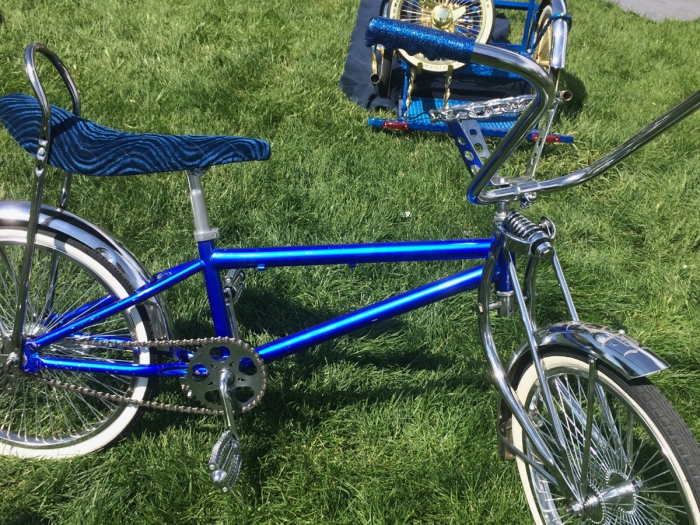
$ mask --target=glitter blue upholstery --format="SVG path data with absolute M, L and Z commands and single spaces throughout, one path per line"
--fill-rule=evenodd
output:
M 379 44 L 390 50 L 403 49 L 410 55 L 421 53 L 430 60 L 443 59 L 449 59 L 464 63 L 469 63 L 474 48 L 474 40 L 436 29 L 423 27 L 419 25 L 386 18 L 372 18 L 369 24 L 365 37 L 365 43 L 369 46 Z
M 141 174 L 199 169 L 221 164 L 253 160 L 266 160 L 270 153 L 270 145 L 265 141 L 243 137 L 223 136 L 176 136 L 119 132 L 76 116 L 66 110 L 51 105 L 51 143 L 49 165 L 75 173 L 98 176 Z M 42 116 L 40 106 L 35 98 L 21 94 L 10 94 L 0 98 L 0 119 L 14 139 L 30 154 L 35 155 Z

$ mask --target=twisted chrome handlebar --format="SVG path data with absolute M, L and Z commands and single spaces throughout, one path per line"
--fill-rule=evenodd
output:
M 484 190 L 495 174 L 505 163 L 554 101 L 555 88 L 549 76 L 544 69 L 531 59 L 499 47 L 477 44 L 467 38 L 443 32 L 393 20 L 373 19 L 369 24 L 366 41 L 382 44 L 389 49 L 404 48 L 411 54 L 422 52 L 429 58 L 442 58 L 456 60 L 464 63 L 473 62 L 514 73 L 528 81 L 535 90 L 535 97 L 476 175 L 468 191 L 468 199 L 474 204 L 489 204 L 517 200 L 525 196 L 531 198 L 534 194 L 561 191 L 590 180 L 610 168 L 700 107 L 700 91 L 695 93 L 633 136 L 617 148 L 589 166 L 564 176 L 544 181 L 516 179 L 505 179 L 505 184 L 494 189 Z M 564 65 L 568 20 L 565 0 L 553 0 L 553 48 L 552 61 L 559 67 Z
M 572 187 L 583 183 L 601 174 L 610 168 L 681 120 L 700 108 L 700 91 L 697 91 L 671 110 L 641 130 L 617 148 L 590 165 L 574 172 L 554 179 L 543 181 L 529 181 L 521 184 L 490 190 L 480 196 L 480 201 L 491 203 L 503 201 L 514 200 L 525 194 L 536 193 L 551 193 Z

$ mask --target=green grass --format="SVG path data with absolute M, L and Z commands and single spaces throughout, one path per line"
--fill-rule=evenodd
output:
M 79 85 L 85 117 L 121 130 L 149 132 L 247 135 L 270 140 L 274 151 L 270 162 L 214 168 L 204 179 L 212 224 L 221 228 L 221 245 L 248 246 L 405 240 L 488 235 L 493 209 L 469 206 L 464 196 L 469 180 L 449 137 L 435 134 L 385 133 L 366 126 L 367 113 L 347 100 L 337 86 L 359 1 L 261 2 L 179 0 L 38 2 L 7 0 L 0 7 L 0 94 L 30 91 L 22 67 L 23 49 L 33 41 L 44 41 L 62 57 Z M 211 484 L 204 465 L 222 421 L 151 412 L 112 449 L 61 462 L 0 458 L 0 523 L 527 523 L 529 518 L 514 464 L 497 460 L 495 422 L 498 395 L 490 385 L 477 335 L 473 293 L 402 316 L 387 324 L 331 342 L 270 366 L 270 386 L 261 406 L 241 419 L 245 468 L 232 494 L 222 496 Z M 547 213 L 559 226 L 558 249 L 581 319 L 626 329 L 673 366 L 655 380 L 700 437 L 700 288 L 700 168 L 698 118 L 696 114 L 593 183 L 544 199 L 526 214 L 533 218 Z M 700 86 L 700 21 L 652 23 L 599 0 L 570 0 L 573 27 L 564 82 L 576 97 L 562 112 L 555 131 L 575 134 L 575 146 L 548 146 L 539 173 L 552 177 L 586 166 Z M 275 270 L 251 274 L 239 310 L 244 338 L 255 345 L 466 267 L 462 262 Z M 75 178 L 70 209 L 119 237 L 154 272 L 196 256 L 185 179 L 180 173 L 118 179 Z M 200 279 L 191 280 L 167 295 L 178 336 L 194 337 L 212 334 Z M 30 160 L 3 131 L 0 135 L 0 199 L 29 199 Z M 516 319 L 495 321 L 504 359 L 523 338 Z M 551 276 L 545 273 L 540 284 L 544 314 L 553 318 L 564 311 Z M 56 203 L 61 179 L 55 174 L 48 179 L 46 203 Z M 55 78 L 49 83 L 51 100 L 68 103 Z M 177 401 L 177 385 L 163 384 L 161 399 Z M 511 165 L 522 166 L 528 153 L 521 152 Z

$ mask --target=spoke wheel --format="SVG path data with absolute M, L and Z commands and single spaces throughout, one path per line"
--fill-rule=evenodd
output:
M 389 6 L 389 17 L 394 19 L 417 24 L 427 27 L 439 29 L 473 39 L 478 43 L 486 43 L 491 34 L 494 21 L 494 9 L 493 0 L 392 0 Z M 424 70 L 429 71 L 443 73 L 451 66 L 456 69 L 465 65 L 451 60 L 430 60 L 421 54 L 411 55 L 400 49 L 400 53 L 405 60 L 415 66 L 421 63 Z
M 594 524 L 616 525 L 675 524 L 700 524 L 700 514 L 697 504 L 700 485 L 700 448 L 685 424 L 669 403 L 647 379 L 627 381 L 599 365 L 593 399 L 589 399 L 588 362 L 581 356 L 557 348 L 549 349 L 542 360 L 556 411 L 555 417 L 561 425 L 565 448 L 560 447 L 553 428 L 552 419 L 545 406 L 535 368 L 531 363 L 514 382 L 517 394 L 542 437 L 553 452 L 556 462 L 569 479 L 576 492 L 574 501 L 565 496 L 560 489 L 523 461 L 518 460 L 518 468 L 530 509 L 536 522 L 541 525 Z M 581 487 L 587 412 L 592 401 L 593 409 L 590 456 L 586 491 Z M 522 428 L 514 418 L 513 423 L 513 444 L 531 458 L 542 463 Z
M 0 454 L 24 457 L 65 457 L 88 453 L 112 442 L 134 421 L 139 411 L 136 406 L 117 403 L 50 386 L 19 374 L 13 394 L 0 391 Z M 61 323 L 68 313 L 110 294 L 118 298 L 128 297 L 134 291 L 119 271 L 98 253 L 73 240 L 63 239 L 40 231 L 37 236 L 24 331 L 28 337 L 41 335 Z M 26 240 L 26 229 L 0 229 L 0 320 L 8 332 L 12 331 L 22 257 Z M 38 373 L 42 377 L 139 400 L 151 398 L 152 380 L 115 375 L 51 370 L 43 370 Z M 69 337 L 39 351 L 44 356 L 89 360 L 149 364 L 153 357 L 148 348 L 125 351 L 111 349 L 81 342 L 79 337 Z M 151 333 L 144 309 L 137 307 L 85 329 L 79 336 L 125 341 L 132 340 L 148 340 Z M 89 307 L 81 316 L 91 313 Z M 4 363 L 0 368 L 0 374 L 4 373 Z

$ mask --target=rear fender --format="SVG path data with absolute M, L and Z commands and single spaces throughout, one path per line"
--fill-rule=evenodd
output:
M 95 250 L 121 271 L 134 289 L 138 288 L 150 282 L 151 275 L 123 245 L 104 230 L 72 213 L 47 206 L 42 206 L 39 221 L 39 228 L 50 233 L 61 235 L 71 238 Z M 155 339 L 170 339 L 170 321 L 166 306 L 162 297 L 156 296 L 143 304 L 149 316 L 154 334 Z M 0 201 L 0 227 L 13 227 L 26 228 L 29 216 L 30 203 L 22 201 Z

